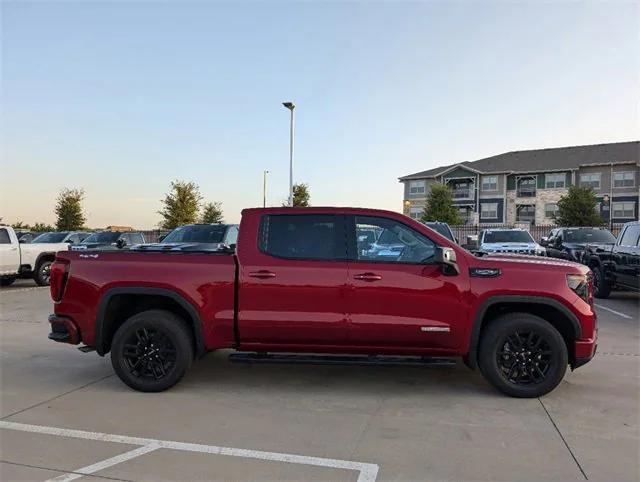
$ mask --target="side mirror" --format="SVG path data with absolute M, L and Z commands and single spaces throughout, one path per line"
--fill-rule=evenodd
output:
M 121 238 L 117 240 L 116 245 L 117 248 L 122 249 L 127 244 L 125 239 L 123 238 Z
M 547 247 L 548 245 L 549 238 L 547 237 L 542 237 L 539 244 L 544 247 Z
M 456 275 L 460 273 L 459 268 L 457 264 L 456 253 L 452 248 L 446 247 L 437 247 L 435 252 L 434 259 L 435 263 L 440 264 L 442 267 L 443 273 L 447 275 Z
M 21 244 L 27 244 L 27 240 L 23 238 L 22 238 L 17 241 Z

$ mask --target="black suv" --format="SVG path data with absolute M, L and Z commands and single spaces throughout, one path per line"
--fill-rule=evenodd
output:
M 102 231 L 100 232 L 95 232 L 84 239 L 81 243 L 73 245 L 71 249 L 75 251 L 78 250 L 94 249 L 105 250 L 111 250 L 127 248 L 133 245 L 145 243 L 145 239 L 143 234 L 139 232 L 128 232 L 106 231 Z
M 587 245 L 583 258 L 583 263 L 589 266 L 594 274 L 594 295 L 599 298 L 604 298 L 608 297 L 612 289 L 622 288 L 640 292 L 640 222 L 636 221 L 625 224 L 619 234 L 617 241 L 612 245 Z
M 562 227 L 552 229 L 548 237 L 544 237 L 540 240 L 540 244 L 546 248 L 547 256 L 557 258 L 583 263 L 583 256 L 587 245 L 594 247 L 610 247 L 615 244 L 616 239 L 610 231 L 604 228 L 592 227 Z

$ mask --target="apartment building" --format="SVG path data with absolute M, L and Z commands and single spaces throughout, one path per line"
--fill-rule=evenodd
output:
M 557 203 L 572 184 L 593 187 L 598 200 L 597 208 L 604 220 L 617 223 L 639 219 L 640 179 L 640 141 L 626 142 L 509 152 L 474 161 L 467 161 L 435 168 L 400 177 L 399 181 L 404 184 L 403 213 L 417 219 L 421 215 L 431 185 L 438 183 L 451 187 L 454 201 L 466 223 L 470 224 L 497 223 L 528 223 L 532 225 L 553 225 L 553 216 L 557 209 Z

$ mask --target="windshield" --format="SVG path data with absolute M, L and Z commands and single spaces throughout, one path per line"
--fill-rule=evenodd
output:
M 94 233 L 87 237 L 81 244 L 98 243 L 113 243 L 117 241 L 121 233 L 115 232 L 102 232 L 100 233 Z
M 44 233 L 38 236 L 32 240 L 32 243 L 58 243 L 63 242 L 68 233 L 66 232 L 51 232 L 49 233 Z
M 454 241 L 454 240 L 450 231 L 447 226 L 447 225 L 440 223 L 426 223 L 426 225 L 448 239 L 452 241 Z
M 592 229 L 577 229 L 573 230 L 565 230 L 565 241 L 571 243 L 615 243 L 615 238 L 608 230 Z
M 483 243 L 533 243 L 535 242 L 531 236 L 528 231 L 517 231 L 488 231 L 484 233 Z
M 226 225 L 191 225 L 189 226 L 183 226 L 175 229 L 165 237 L 162 243 L 181 243 L 185 242 L 198 243 L 222 243 L 226 229 Z

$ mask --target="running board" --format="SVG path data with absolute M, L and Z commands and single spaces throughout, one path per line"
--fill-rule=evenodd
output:
M 254 353 L 231 353 L 228 358 L 230 362 L 239 363 L 295 364 L 326 365 L 391 366 L 455 366 L 456 362 L 453 358 L 433 357 L 386 356 L 328 355 L 288 354 Z

